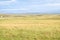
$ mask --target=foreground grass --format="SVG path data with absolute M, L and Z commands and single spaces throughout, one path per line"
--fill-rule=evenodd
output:
M 16 17 L 18 18 L 14 17 L 10 17 L 12 18 L 1 18 L 0 21 L 0 40 L 60 40 L 60 19 L 54 18 L 49 18 L 51 19 L 48 18 L 43 19 L 45 18 L 42 19 L 42 16 L 41 18 L 39 17 Z

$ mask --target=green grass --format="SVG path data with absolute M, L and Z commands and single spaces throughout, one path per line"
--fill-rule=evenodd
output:
M 51 17 L 47 16 L 49 17 L 44 16 L 40 17 L 42 16 L 32 16 L 34 17 L 30 16 L 26 16 L 28 17 L 11 17 L 1 18 L 0 21 L 0 40 L 60 40 L 60 17 L 56 16 L 57 17 Z

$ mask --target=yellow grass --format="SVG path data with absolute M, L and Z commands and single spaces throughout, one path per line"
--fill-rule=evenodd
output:
M 60 38 L 60 19 L 58 19 L 59 17 L 56 18 L 55 15 L 52 19 L 51 17 L 53 16 L 45 17 L 47 16 L 43 16 L 45 18 L 42 18 L 42 16 L 32 16 L 34 17 L 30 16 L 29 16 L 27 17 L 10 17 L 4 18 L 0 18 L 0 40 L 59 40 Z

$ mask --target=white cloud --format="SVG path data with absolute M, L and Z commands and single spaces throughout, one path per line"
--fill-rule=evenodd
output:
M 13 1 L 17 1 L 15 0 L 10 0 Z
M 49 3 L 48 4 L 44 4 L 41 6 L 60 6 L 60 3 Z
M 20 8 L 18 9 L 0 9 L 3 10 L 29 10 L 25 8 Z
M 60 6 L 60 3 L 47 3 L 45 4 L 40 4 L 36 5 L 38 4 L 35 5 L 31 5 L 31 7 L 39 7 L 43 6 L 41 7 L 52 6 Z
M 10 0 L 8 1 L 0 1 L 1 2 L 15 2 L 17 0 Z
M 16 1 L 17 0 L 12 0 L 10 1 L 0 1 L 0 5 L 7 5 L 11 3 Z

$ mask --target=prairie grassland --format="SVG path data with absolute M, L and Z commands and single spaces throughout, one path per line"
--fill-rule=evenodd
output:
M 51 16 L 43 15 L 45 16 L 34 16 L 20 17 L 12 17 L 0 18 L 0 40 L 60 40 L 60 17 L 55 15 L 56 16 L 51 15 L 53 16 L 49 15 Z

